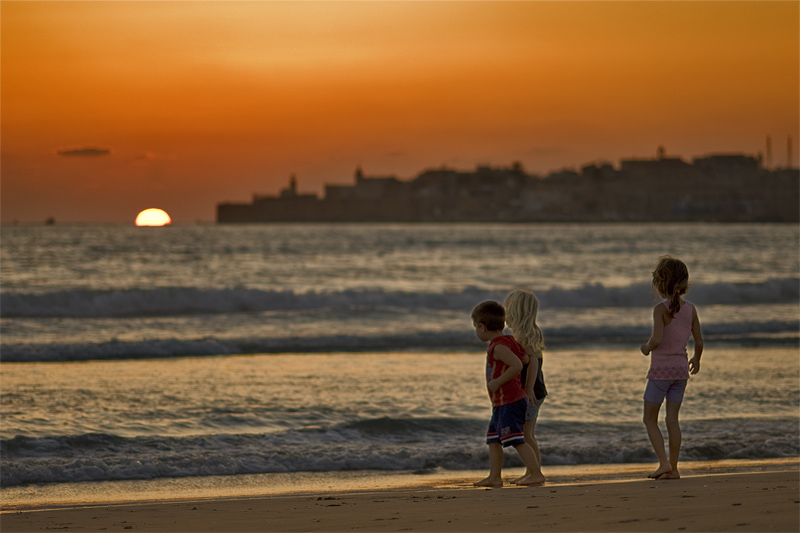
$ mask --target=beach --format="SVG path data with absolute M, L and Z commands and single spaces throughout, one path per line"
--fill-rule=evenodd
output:
M 367 490 L 337 490 L 230 497 L 216 497 L 58 506 L 3 511 L 0 521 L 3 532 L 60 530 L 69 531 L 398 531 L 786 531 L 797 531 L 800 526 L 800 472 L 797 460 L 751 463 L 747 466 L 686 464 L 681 480 L 651 480 L 644 477 L 633 478 L 634 472 L 614 475 L 595 474 L 580 480 L 560 480 L 535 487 L 474 488 L 469 478 L 442 479 L 426 485 Z
M 0 483 L 2 530 L 180 531 L 473 530 L 797 530 L 799 433 L 798 280 L 798 227 L 786 225 L 666 225 L 657 243 L 643 225 L 397 225 L 173 226 L 159 233 L 112 225 L 2 227 Z M 547 346 L 543 366 L 548 393 L 535 428 L 547 482 L 545 487 L 477 489 L 471 483 L 485 477 L 489 462 L 485 436 L 491 409 L 485 382 L 486 345 L 477 340 L 468 312 L 480 300 L 501 300 L 516 286 L 533 287 L 540 300 L 539 318 Z M 654 297 L 649 278 L 653 262 L 666 251 L 684 258 L 692 272 L 689 299 L 699 309 L 705 342 L 702 371 L 690 379 L 681 411 L 681 481 L 664 483 L 647 480 L 657 461 L 642 423 L 642 398 L 649 361 L 638 348 L 650 335 Z M 521 475 L 522 463 L 512 449 L 505 456 L 505 479 Z

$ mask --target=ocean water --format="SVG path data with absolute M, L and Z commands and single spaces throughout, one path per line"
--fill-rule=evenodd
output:
M 483 299 L 503 300 L 510 288 L 532 287 L 540 297 L 540 323 L 548 344 L 544 366 L 549 392 L 537 429 L 545 466 L 642 463 L 655 460 L 641 422 L 641 399 L 648 362 L 637 350 L 649 335 L 654 296 L 648 278 L 659 255 L 676 254 L 688 264 L 692 286 L 687 298 L 698 306 L 706 344 L 701 372 L 691 380 L 682 412 L 684 434 L 683 461 L 800 457 L 800 233 L 796 225 L 648 224 L 286 225 L 194 225 L 147 228 L 123 226 L 3 226 L 0 242 L 0 391 L 0 485 L 5 488 L 41 484 L 309 472 L 415 472 L 484 469 L 489 462 L 483 435 L 491 411 L 483 382 L 485 347 L 475 338 L 468 312 Z M 521 465 L 514 454 L 507 454 L 508 465 Z

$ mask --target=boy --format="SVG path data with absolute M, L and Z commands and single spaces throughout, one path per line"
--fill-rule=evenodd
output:
M 493 301 L 486 301 L 479 304 L 473 309 L 471 314 L 476 334 L 481 341 L 489 343 L 487 354 L 487 388 L 493 404 L 492 416 L 487 433 L 490 461 L 490 473 L 488 477 L 473 484 L 477 486 L 499 487 L 503 485 L 501 474 L 504 447 L 514 446 L 526 466 L 529 473 L 513 483 L 520 485 L 532 485 L 544 483 L 545 479 L 541 472 L 534 450 L 525 440 L 523 430 L 524 419 L 527 406 L 526 394 L 521 385 L 520 376 L 526 351 L 512 336 L 503 334 L 505 322 L 505 310 L 500 303 Z

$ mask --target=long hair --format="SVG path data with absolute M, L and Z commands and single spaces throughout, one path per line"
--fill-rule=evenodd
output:
M 668 308 L 670 315 L 673 316 L 681 309 L 680 297 L 689 290 L 688 270 L 685 264 L 679 259 L 669 256 L 661 256 L 652 273 L 653 277 L 652 284 L 655 290 L 668 301 Z
M 539 302 L 533 291 L 524 289 L 517 289 L 509 293 L 505 300 L 506 316 L 506 323 L 512 331 L 515 339 L 525 346 L 531 347 L 535 352 L 540 353 L 545 349 L 543 334 L 536 322 L 538 312 Z

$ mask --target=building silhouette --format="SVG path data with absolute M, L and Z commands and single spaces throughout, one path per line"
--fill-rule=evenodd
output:
M 655 159 L 628 159 L 620 161 L 618 169 L 609 163 L 588 164 L 578 171 L 562 170 L 543 177 L 526 173 L 519 162 L 507 167 L 479 166 L 473 171 L 461 171 L 444 167 L 426 170 L 410 180 L 401 180 L 394 176 L 365 176 L 361 168 L 356 168 L 353 185 L 326 185 L 323 198 L 313 194 L 297 194 L 297 178 L 292 174 L 289 187 L 276 196 L 254 195 L 251 203 L 220 203 L 217 207 L 217 222 L 222 223 L 288 222 L 589 222 L 642 221 L 800 222 L 800 171 L 789 167 L 791 154 L 786 168 L 770 169 L 763 167 L 761 158 L 740 154 L 718 154 L 695 158 L 689 163 L 678 157 L 668 157 L 663 148 L 659 148 Z

